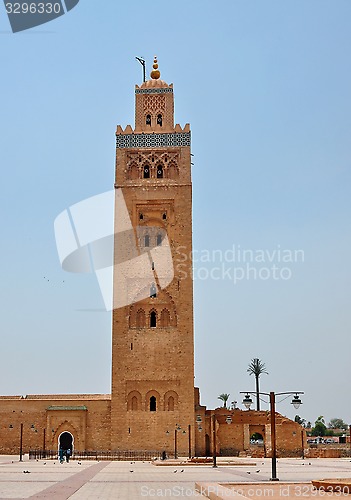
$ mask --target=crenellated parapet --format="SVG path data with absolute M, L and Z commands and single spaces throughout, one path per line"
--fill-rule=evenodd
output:
M 138 133 L 137 128 L 133 129 L 130 125 L 128 125 L 123 129 L 121 125 L 117 125 L 116 131 L 116 135 L 136 134 Z M 176 124 L 174 128 L 174 132 L 181 133 L 185 133 L 190 132 L 190 124 L 188 123 L 183 126 L 182 128 L 179 124 Z M 155 132 L 150 132 L 153 133 Z

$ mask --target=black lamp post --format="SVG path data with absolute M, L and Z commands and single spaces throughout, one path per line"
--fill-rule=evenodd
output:
M 189 424 L 188 427 L 188 458 L 190 459 L 192 458 L 191 447 L 191 424 Z
M 181 426 L 178 424 L 177 423 L 175 428 L 174 435 L 174 443 L 175 443 L 174 447 L 174 451 L 175 459 L 178 459 L 177 441 L 178 431 L 182 430 L 181 429 Z M 182 432 L 185 433 L 185 431 Z
M 177 427 L 174 431 L 174 456 L 176 460 L 178 458 L 177 449 Z
M 296 410 L 298 409 L 302 403 L 302 402 L 298 395 L 304 393 L 300 391 L 288 392 L 283 392 L 277 393 L 273 392 L 268 393 L 260 392 L 259 391 L 258 396 L 261 395 L 269 396 L 270 402 L 270 413 L 271 431 L 272 465 L 272 477 L 269 479 L 272 481 L 280 481 L 277 477 L 276 458 L 277 460 L 276 451 L 276 428 L 275 407 L 276 401 L 275 399 L 276 395 L 294 395 L 294 396 L 291 402 Z M 252 403 L 252 398 L 251 400 L 250 394 L 256 394 L 258 393 L 254 393 L 245 391 L 240 394 L 246 394 L 243 400 L 244 406 L 249 410 Z
M 22 462 L 23 460 L 23 423 L 21 423 L 20 426 L 20 456 L 19 461 Z
M 22 462 L 23 462 L 23 440 L 24 424 L 22 423 L 20 423 L 20 433 L 19 452 L 19 461 Z M 37 432 L 33 423 L 30 428 L 34 431 Z M 14 429 L 14 427 L 12 423 L 9 426 L 10 429 Z
M 43 432 L 43 457 L 41 458 L 45 459 L 46 457 L 46 430 L 44 427 Z
M 214 413 L 212 416 L 212 422 L 213 440 L 213 468 L 217 468 L 217 445 L 216 426 L 216 416 Z
M 176 460 L 178 457 L 178 431 L 182 430 L 180 425 L 178 424 L 176 424 L 174 431 L 174 456 Z M 191 453 L 191 437 L 190 437 L 189 438 L 189 457 Z M 184 429 L 181 433 L 186 434 L 186 432 Z M 190 425 L 188 426 L 189 430 L 189 436 L 190 436 L 190 429 Z M 167 430 L 166 433 L 168 435 L 171 433 Z

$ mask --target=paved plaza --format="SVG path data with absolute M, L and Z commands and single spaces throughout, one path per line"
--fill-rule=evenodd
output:
M 207 498 L 195 489 L 195 484 L 207 484 L 228 483 L 235 484 L 234 489 L 226 489 L 229 498 L 294 498 L 342 497 L 351 498 L 351 496 L 326 492 L 310 492 L 309 482 L 314 479 L 333 478 L 351 478 L 351 459 L 314 459 L 310 460 L 292 459 L 278 459 L 278 471 L 279 483 L 270 482 L 271 463 L 269 459 L 234 459 L 238 465 L 222 466 L 219 458 L 217 470 L 207 465 L 194 465 L 188 466 L 180 463 L 167 466 L 155 466 L 149 462 L 121 462 L 73 461 L 61 464 L 56 460 L 29 461 L 27 455 L 21 463 L 16 456 L 0 456 L 0 499 L 70 499 L 74 500 L 103 499 L 119 499 L 130 500 L 144 498 Z

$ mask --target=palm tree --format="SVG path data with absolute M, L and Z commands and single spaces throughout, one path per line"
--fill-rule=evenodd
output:
M 226 408 L 227 401 L 229 398 L 230 394 L 225 393 L 218 395 L 218 399 L 222 400 L 223 402 L 223 408 Z
M 256 384 L 256 391 L 257 407 L 257 411 L 261 410 L 260 409 L 259 388 L 259 378 L 262 373 L 269 374 L 266 370 L 265 364 L 258 358 L 253 358 L 250 363 L 248 367 L 247 371 L 251 376 L 252 374 L 255 376 Z

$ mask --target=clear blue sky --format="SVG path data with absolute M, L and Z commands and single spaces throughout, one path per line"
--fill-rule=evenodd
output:
M 350 292 L 351 32 L 351 4 L 349 0 L 273 0 L 183 1 L 126 2 L 82 0 L 69 14 L 36 29 L 12 35 L 4 7 L 0 5 L 1 99 L 0 112 L 2 195 L 0 394 L 110 392 L 111 313 L 91 310 L 104 308 L 94 275 L 67 274 L 59 266 L 53 228 L 54 218 L 71 204 L 114 187 L 114 133 L 116 124 L 134 124 L 134 85 L 142 80 L 141 69 L 134 56 L 146 57 L 150 69 L 153 55 L 158 55 L 162 79 L 174 83 L 176 123 L 192 123 L 194 243 L 195 250 L 259 249 L 271 252 L 276 248 L 304 251 L 304 262 L 289 263 L 291 279 L 244 279 L 235 285 L 230 279 L 200 279 L 204 272 L 218 266 L 218 262 L 195 263 L 195 310 L 196 384 L 201 388 L 202 403 L 214 408 L 221 392 L 231 393 L 230 400 L 240 400 L 239 391 L 254 389 L 254 381 L 245 371 L 251 358 L 260 357 L 270 372 L 262 377 L 262 391 L 305 390 L 300 416 L 313 421 L 320 415 L 351 421 L 350 378 Z M 292 418 L 297 413 L 287 401 L 276 408 Z

